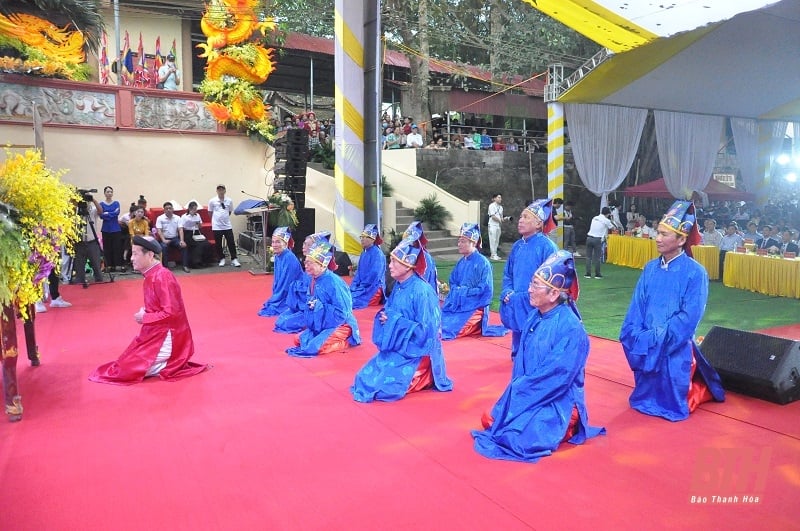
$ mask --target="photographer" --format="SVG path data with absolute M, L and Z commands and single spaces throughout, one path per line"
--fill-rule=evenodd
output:
M 73 278 L 74 282 L 82 284 L 84 288 L 88 287 L 85 277 L 86 260 L 88 259 L 92 269 L 95 282 L 102 282 L 101 248 L 98 240 L 96 228 L 97 214 L 101 207 L 91 194 L 97 189 L 87 190 L 79 189 L 82 198 L 77 207 L 78 213 L 82 219 L 82 239 L 74 245 L 74 268 L 75 274 Z
M 497 253 L 501 234 L 501 223 L 505 221 L 511 221 L 513 218 L 509 216 L 503 216 L 502 195 L 498 193 L 492 197 L 492 201 L 488 208 L 488 228 L 490 248 L 490 259 L 499 262 L 500 258 Z
M 600 272 L 603 254 L 603 245 L 606 239 L 608 232 L 617 228 L 612 219 L 612 210 L 608 207 L 603 207 L 600 215 L 596 216 L 592 219 L 586 242 L 586 267 L 585 278 L 591 278 L 592 263 L 594 262 L 595 279 L 603 278 Z
M 180 72 L 177 68 L 175 62 L 175 57 L 171 52 L 167 56 L 167 62 L 158 69 L 158 87 L 167 90 L 175 91 L 179 90 L 180 78 Z

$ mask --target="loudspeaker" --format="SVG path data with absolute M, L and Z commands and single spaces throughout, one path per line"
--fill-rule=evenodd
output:
M 290 197 L 294 203 L 297 209 L 305 209 L 305 193 L 301 192 L 291 191 L 293 192 L 288 192 Z
M 299 225 L 293 230 L 293 238 L 295 242 L 294 253 L 302 259 L 302 244 L 306 237 L 315 232 L 315 209 L 298 207 L 296 203 Z
M 334 258 L 337 264 L 337 268 L 334 272 L 340 276 L 349 276 L 352 263 L 348 254 L 344 252 L 336 251 L 334 253 Z
M 284 180 L 285 190 L 292 192 L 305 192 L 306 188 L 306 176 L 287 175 Z
M 800 399 L 800 342 L 756 333 L 714 326 L 705 337 L 701 345 L 701 351 L 721 377 L 724 388 L 779 404 L 785 404 Z
M 304 129 L 292 129 L 287 131 L 287 138 L 288 142 L 286 152 L 286 161 L 284 169 L 285 174 L 292 175 L 305 176 L 307 167 L 308 157 L 308 132 Z

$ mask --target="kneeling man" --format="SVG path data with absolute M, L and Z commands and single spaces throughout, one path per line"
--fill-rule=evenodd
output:
M 349 289 L 343 280 L 328 268 L 334 254 L 334 250 L 330 243 L 324 240 L 320 240 L 311 245 L 305 260 L 306 273 L 310 278 L 307 296 L 307 303 L 304 312 L 304 329 L 295 340 L 295 346 L 286 350 L 288 354 L 300 357 L 310 357 L 343 350 L 361 343 L 358 325 L 352 312 L 352 300 Z
M 271 244 L 274 256 L 274 271 L 272 291 L 272 295 L 263 305 L 258 315 L 264 317 L 276 316 L 289 309 L 288 300 L 293 283 L 304 275 L 299 261 L 292 251 L 294 244 L 289 226 L 275 228 L 271 240 Z
M 503 326 L 489 326 L 489 305 L 493 296 L 493 278 L 491 264 L 478 250 L 481 246 L 481 237 L 479 225 L 472 223 L 464 223 L 461 228 L 460 235 L 457 241 L 457 248 L 462 257 L 457 263 L 451 274 L 449 282 L 449 292 L 442 308 L 442 339 L 451 340 L 459 337 L 480 336 L 501 337 L 509 331 Z
M 440 337 L 441 318 L 438 298 L 433 289 L 423 278 L 426 262 L 420 246 L 413 241 L 403 240 L 392 252 L 389 267 L 390 274 L 396 282 L 384 308 L 375 316 L 372 341 L 380 351 L 360 369 L 350 390 L 355 400 L 360 402 L 385 401 L 395 401 L 401 399 L 408 393 L 431 388 L 441 391 L 450 391 L 453 385 L 447 375 Z
M 535 271 L 527 291 L 533 311 L 529 314 L 521 333 L 518 355 L 514 358 L 511 381 L 491 412 L 482 417 L 483 431 L 473 431 L 474 447 L 477 452 L 489 458 L 530 462 L 551 454 L 564 441 L 580 445 L 587 439 L 606 432 L 603 428 L 589 427 L 584 391 L 585 366 L 589 351 L 589 341 L 575 304 L 579 291 L 572 254 L 561 249 L 553 254 Z
M 361 243 L 363 250 L 358 262 L 358 267 L 349 288 L 353 299 L 353 309 L 361 309 L 370 306 L 381 306 L 385 300 L 385 290 L 386 258 L 380 246 L 383 241 L 380 236 L 378 227 L 374 224 L 367 224 L 360 236 Z
M 135 320 L 142 325 L 140 332 L 117 360 L 98 367 L 89 377 L 90 381 L 121 385 L 128 385 L 140 382 L 146 377 L 157 376 L 164 380 L 173 381 L 205 371 L 209 366 L 189 362 L 194 353 L 193 341 L 179 285 L 174 275 L 160 263 L 161 245 L 151 237 L 133 236 L 131 259 L 134 269 L 144 274 L 144 306 L 134 316 Z

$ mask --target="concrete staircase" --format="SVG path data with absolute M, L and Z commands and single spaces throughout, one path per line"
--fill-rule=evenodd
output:
M 430 230 L 423 225 L 425 232 L 425 236 L 428 240 L 427 249 L 434 259 L 438 257 L 450 260 L 456 260 L 461 257 L 459 256 L 456 242 L 457 238 L 453 236 L 446 230 Z M 414 213 L 413 209 L 407 208 L 398 203 L 396 210 L 396 222 L 398 231 L 405 230 L 414 219 Z

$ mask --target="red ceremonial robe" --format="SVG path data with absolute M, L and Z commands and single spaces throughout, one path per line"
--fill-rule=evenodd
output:
M 194 353 L 193 341 L 179 285 L 174 275 L 159 263 L 155 265 L 145 272 L 143 285 L 145 309 L 140 332 L 116 361 L 107 363 L 97 368 L 88 378 L 92 381 L 120 385 L 128 385 L 141 382 L 150 368 L 154 363 L 168 332 L 172 334 L 172 352 L 165 367 L 157 374 L 162 380 L 173 381 L 203 372 L 208 366 L 189 362 Z

